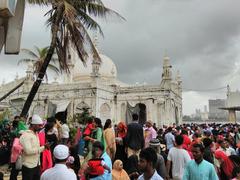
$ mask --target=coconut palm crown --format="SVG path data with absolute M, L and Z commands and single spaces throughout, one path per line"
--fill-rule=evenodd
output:
M 101 62 L 100 57 L 88 33 L 88 29 L 92 30 L 96 30 L 103 35 L 101 28 L 98 24 L 93 18 L 104 18 L 108 15 L 114 15 L 123 18 L 116 12 L 106 7 L 101 0 L 27 0 L 31 4 L 35 4 L 47 6 L 51 6 L 51 8 L 45 15 L 49 17 L 46 23 L 51 29 L 51 42 L 47 54 L 39 72 L 37 79 L 33 85 L 25 103 L 22 111 L 20 116 L 26 116 L 28 112 L 32 102 L 36 94 L 45 74 L 50 61 L 55 51 L 58 57 L 59 64 L 60 70 L 64 70 L 69 73 L 67 58 L 68 54 L 68 49 L 70 46 L 77 51 L 78 56 L 83 63 L 85 63 L 88 57 L 89 53 L 93 56 L 94 60 Z
M 25 53 L 30 57 L 28 58 L 21 59 L 18 61 L 18 65 L 24 63 L 32 63 L 33 65 L 33 72 L 35 76 L 38 76 L 39 73 L 42 65 L 47 54 L 49 47 L 40 48 L 36 46 L 35 45 L 35 50 L 37 53 L 29 49 L 21 49 L 21 51 Z M 57 60 L 57 58 L 52 57 L 51 62 L 53 62 L 54 63 L 49 63 L 48 68 L 57 74 L 59 74 L 59 69 L 56 64 Z M 48 80 L 48 76 L 46 72 L 45 77 L 47 83 Z

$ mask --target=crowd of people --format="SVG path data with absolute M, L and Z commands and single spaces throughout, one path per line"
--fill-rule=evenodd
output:
M 0 164 L 9 163 L 11 169 L 10 180 L 16 180 L 20 173 L 23 180 L 74 180 L 78 179 L 104 180 L 172 180 L 240 180 L 240 126 L 237 124 L 188 124 L 165 126 L 159 128 L 150 120 L 143 124 L 138 123 L 139 119 L 137 114 L 132 114 L 132 123 L 126 125 L 123 121 L 113 126 L 111 119 L 107 119 L 103 127 L 101 119 L 95 117 L 89 118 L 87 124 L 77 126 L 77 131 L 72 137 L 68 124 L 63 119 L 61 122 L 53 118 L 48 118 L 45 122 L 39 115 L 34 115 L 27 121 L 17 116 L 11 121 L 3 121 L 0 126 Z

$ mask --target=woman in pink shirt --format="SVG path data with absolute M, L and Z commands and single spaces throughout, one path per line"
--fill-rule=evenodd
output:
M 10 159 L 12 170 L 11 168 L 10 180 L 17 180 L 17 177 L 20 170 L 17 170 L 16 167 L 16 162 L 18 158 L 21 154 L 22 152 L 22 148 L 23 150 L 22 146 L 19 141 L 19 137 L 17 137 L 16 137 L 13 142 L 12 148 L 11 151 L 11 159 Z M 20 131 L 19 134 L 19 136 L 24 132 L 25 131 Z

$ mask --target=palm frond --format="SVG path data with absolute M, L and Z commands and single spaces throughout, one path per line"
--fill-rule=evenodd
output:
M 53 1 L 51 0 L 28 0 L 28 3 L 31 4 L 45 5 L 47 5 L 51 3 Z
M 77 10 L 78 14 L 78 17 L 83 24 L 86 28 L 92 30 L 96 30 L 104 37 L 103 31 L 102 30 L 99 24 L 92 18 L 87 14 L 80 10 Z
M 88 33 L 87 29 L 85 29 L 85 27 L 81 24 L 78 25 L 81 26 L 81 32 L 84 33 L 84 40 L 85 40 L 84 42 L 88 44 L 88 46 L 90 49 L 91 53 L 93 56 L 94 60 L 98 60 L 96 61 L 101 62 L 101 59 L 97 50 L 93 42 L 92 41 L 92 40 L 89 34 Z
M 96 17 L 106 18 L 108 16 L 117 16 L 115 17 L 122 19 L 120 20 L 125 20 L 125 18 L 120 15 L 120 14 L 113 10 L 104 6 L 105 5 L 95 3 L 88 1 L 81 1 L 79 4 L 79 9 L 81 9 L 81 7 L 86 7 L 86 10 L 88 10 L 83 12 L 90 14 L 88 15 L 94 15 Z M 78 7 L 74 7 L 77 9 L 78 9 Z
M 38 59 L 39 57 L 36 53 L 28 49 L 21 49 L 21 51 L 29 55 L 34 58 Z
M 61 73 L 60 72 L 60 71 L 55 65 L 49 64 L 48 66 L 48 70 L 49 69 L 53 71 L 57 74 Z
M 31 62 L 34 63 L 36 61 L 32 59 L 20 59 L 17 64 L 18 65 L 22 64 L 23 63 L 27 63 Z
M 74 47 L 77 51 L 78 55 L 80 59 L 83 62 L 84 66 L 87 60 L 88 54 L 85 48 L 84 42 L 85 44 L 85 38 L 84 40 L 85 33 L 80 26 L 80 23 L 76 24 L 76 23 L 72 26 L 69 24 L 68 23 L 67 30 L 68 28 L 70 35 L 71 33 L 71 41 Z

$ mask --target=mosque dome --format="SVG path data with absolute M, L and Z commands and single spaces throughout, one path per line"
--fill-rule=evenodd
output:
M 85 67 L 82 62 L 77 58 L 76 59 L 74 58 L 75 63 L 74 65 L 72 77 L 73 81 L 86 81 L 91 79 L 93 70 L 92 69 L 92 64 L 93 60 L 92 56 L 90 56 L 86 63 Z M 108 57 L 106 55 L 100 54 L 101 62 L 99 69 L 99 77 L 102 79 L 108 80 L 112 79 L 116 79 L 117 75 L 117 70 L 116 66 L 112 60 Z

